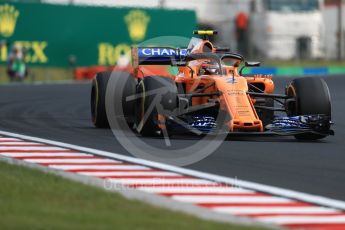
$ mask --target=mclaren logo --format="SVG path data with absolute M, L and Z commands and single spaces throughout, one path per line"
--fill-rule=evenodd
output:
M 14 32 L 16 26 L 18 15 L 19 17 L 19 11 L 13 6 L 6 4 L 2 5 L 0 5 L 0 35 L 4 37 L 11 37 Z
M 150 17 L 144 12 L 146 11 L 138 10 L 131 10 L 125 17 L 125 22 L 126 22 L 130 37 L 132 41 L 137 42 L 141 41 L 145 38 L 147 26 L 150 21 Z

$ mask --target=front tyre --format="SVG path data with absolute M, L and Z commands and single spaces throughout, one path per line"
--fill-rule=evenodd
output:
M 288 96 L 292 97 L 296 100 L 287 104 L 287 112 L 289 116 L 291 116 L 321 114 L 331 117 L 331 100 L 328 86 L 324 80 L 320 78 L 306 77 L 304 78 L 294 79 L 287 88 L 286 92 Z M 294 138 L 301 140 L 317 140 L 326 137 L 326 135 L 317 134 L 313 133 L 304 133 L 302 134 L 296 134 Z

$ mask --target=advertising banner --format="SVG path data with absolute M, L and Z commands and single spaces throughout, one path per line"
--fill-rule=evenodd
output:
M 68 66 L 71 61 L 79 66 L 100 65 L 114 65 L 122 54 L 130 55 L 130 47 L 134 44 L 139 44 L 148 39 L 163 36 L 179 36 L 190 37 L 192 32 L 196 27 L 196 19 L 195 12 L 186 10 L 165 10 L 161 9 L 100 7 L 27 3 L 0 3 L 0 62 L 5 64 L 12 47 L 16 44 L 22 47 L 27 51 L 25 57 L 28 64 L 33 65 L 62 67 Z

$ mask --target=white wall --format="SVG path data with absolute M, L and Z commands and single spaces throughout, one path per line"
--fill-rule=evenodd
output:
M 328 6 L 324 8 L 323 15 L 325 22 L 326 29 L 325 44 L 325 53 L 328 58 L 335 58 L 337 57 L 337 53 L 339 48 L 337 42 L 338 24 L 338 16 L 337 7 L 335 6 Z M 343 32 L 345 38 L 345 36 L 345 7 L 343 4 L 343 18 L 342 22 L 343 26 Z M 345 43 L 343 46 L 343 55 L 344 53 L 344 49 Z

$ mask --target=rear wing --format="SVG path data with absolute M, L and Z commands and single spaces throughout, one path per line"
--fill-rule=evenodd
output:
M 188 54 L 189 53 L 187 49 L 174 48 L 168 47 L 132 47 L 132 56 L 133 66 L 144 65 L 180 65 L 184 63 L 185 59 Z

